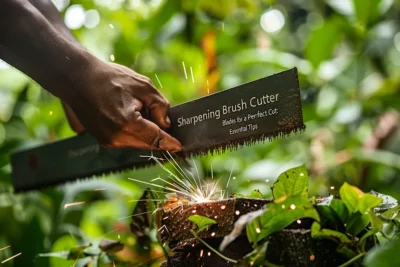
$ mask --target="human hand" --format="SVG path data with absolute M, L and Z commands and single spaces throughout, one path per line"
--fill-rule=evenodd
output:
M 144 149 L 161 150 L 176 152 L 182 149 L 180 142 L 162 130 L 170 126 L 170 121 L 167 115 L 169 108 L 169 103 L 154 86 L 149 78 L 139 74 L 124 66 L 112 63 L 108 63 L 95 59 L 92 63 L 85 69 L 73 83 L 73 88 L 70 93 L 68 104 L 64 106 L 72 128 L 79 133 L 84 128 L 96 138 L 100 144 L 106 147 L 135 147 Z

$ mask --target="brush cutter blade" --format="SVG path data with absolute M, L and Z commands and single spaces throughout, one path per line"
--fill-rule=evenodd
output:
M 287 135 L 306 128 L 303 122 L 302 110 L 297 72 L 296 68 L 286 71 L 185 103 L 171 108 L 169 114 L 172 124 L 168 132 L 183 144 L 184 149 L 181 155 L 183 158 L 234 149 L 244 145 L 250 145 L 256 142 Z M 41 188 L 95 175 L 132 168 L 139 168 L 156 163 L 145 156 L 163 157 L 163 152 L 159 151 L 155 152 L 130 148 L 114 149 L 100 147 L 95 139 L 89 135 L 80 135 L 41 146 L 23 150 L 13 153 L 11 158 L 13 183 L 16 191 L 22 191 Z

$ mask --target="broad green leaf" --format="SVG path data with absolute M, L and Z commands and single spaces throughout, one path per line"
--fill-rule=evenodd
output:
M 384 223 L 381 218 L 376 215 L 371 209 L 368 213 L 369 213 L 371 220 L 371 225 L 372 229 L 376 230 L 381 231 L 383 227 L 383 223 Z
M 305 53 L 306 57 L 312 64 L 316 69 L 320 64 L 320 63 L 330 58 L 335 47 L 340 42 L 342 38 L 341 25 L 341 21 L 337 19 L 324 20 L 323 25 L 315 28 L 311 31 L 306 44 Z
M 353 3 L 356 16 L 358 22 L 364 27 L 365 27 L 372 21 L 377 17 L 379 10 L 379 5 L 381 2 L 381 0 L 353 0 Z
M 359 211 L 363 214 L 369 210 L 374 208 L 378 206 L 382 201 L 382 198 L 375 196 L 371 194 L 366 194 L 362 195 L 358 202 L 358 206 L 357 207 Z
M 352 186 L 345 182 L 340 189 L 340 196 L 342 200 L 350 212 L 354 212 L 357 211 L 358 204 L 359 200 L 364 194 L 361 190 L 356 187 Z
M 259 190 L 256 189 L 252 191 L 248 197 L 248 198 L 261 199 L 263 198 L 263 196 Z
M 349 215 L 349 211 L 343 201 L 338 199 L 333 199 L 331 202 L 330 206 L 338 215 L 341 219 L 344 224 L 348 219 Z
M 392 208 L 386 211 L 379 216 L 386 220 L 393 220 L 397 217 L 400 212 L 400 206 L 399 206 Z
M 283 200 L 268 204 L 265 211 L 262 216 L 255 218 L 251 223 L 247 225 L 246 230 L 249 241 L 255 245 L 258 242 L 273 233 L 281 230 L 288 226 L 292 223 L 299 219 L 306 218 L 311 218 L 319 222 L 320 218 L 317 211 L 312 204 L 301 196 L 294 196 Z
M 370 267 L 377 267 L 375 266 L 383 267 L 387 267 L 400 266 L 400 257 L 398 257 L 400 249 L 400 239 L 396 239 L 386 243 L 382 246 L 378 246 L 369 251 L 363 262 L 363 266 Z
M 218 223 L 214 220 L 204 216 L 198 215 L 193 215 L 188 218 L 188 220 L 189 220 L 196 224 L 199 229 L 198 228 L 198 232 L 200 232 L 205 229 L 209 226 L 212 225 L 216 224 Z
M 318 222 L 314 222 L 312 225 L 311 230 L 311 234 L 312 238 L 320 238 L 329 239 L 339 244 L 351 244 L 352 242 L 344 233 L 328 229 L 322 229 L 320 224 Z
M 274 184 L 272 190 L 273 195 L 274 199 L 279 199 L 283 197 L 297 196 L 299 195 L 307 199 L 308 197 L 308 174 L 305 165 L 304 165 L 290 169 L 283 173 L 279 175 L 278 179 Z
M 369 214 L 361 214 L 360 212 L 356 212 L 351 215 L 346 223 L 346 229 L 348 233 L 354 236 L 358 235 L 361 231 L 365 229 L 371 221 L 371 218 Z

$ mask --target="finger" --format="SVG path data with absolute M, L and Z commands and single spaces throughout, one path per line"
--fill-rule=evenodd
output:
M 170 107 L 168 100 L 150 83 L 145 83 L 146 89 L 143 91 L 146 92 L 143 96 L 139 96 L 139 99 L 143 102 L 144 106 L 150 113 L 151 118 L 156 124 L 162 128 L 170 128 L 171 122 L 168 116 L 168 112 Z
M 127 146 L 132 146 L 139 147 L 144 149 L 159 150 L 172 151 L 176 152 L 182 150 L 182 146 L 179 141 L 168 134 L 162 130 L 154 123 L 148 120 L 144 119 L 141 115 L 139 111 L 135 111 L 134 116 L 133 122 L 129 125 L 125 127 L 118 137 L 118 142 Z
M 62 101 L 63 108 L 70 126 L 74 132 L 75 131 L 76 133 L 80 133 L 84 131 L 85 129 L 77 117 L 75 113 L 69 105 L 63 102 Z

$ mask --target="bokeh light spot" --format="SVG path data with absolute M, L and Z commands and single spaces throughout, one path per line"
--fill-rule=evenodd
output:
M 285 23 L 285 19 L 284 16 L 281 11 L 280 11 L 276 9 L 271 9 L 267 11 L 261 16 L 260 23 L 264 31 L 271 33 L 281 30 Z

